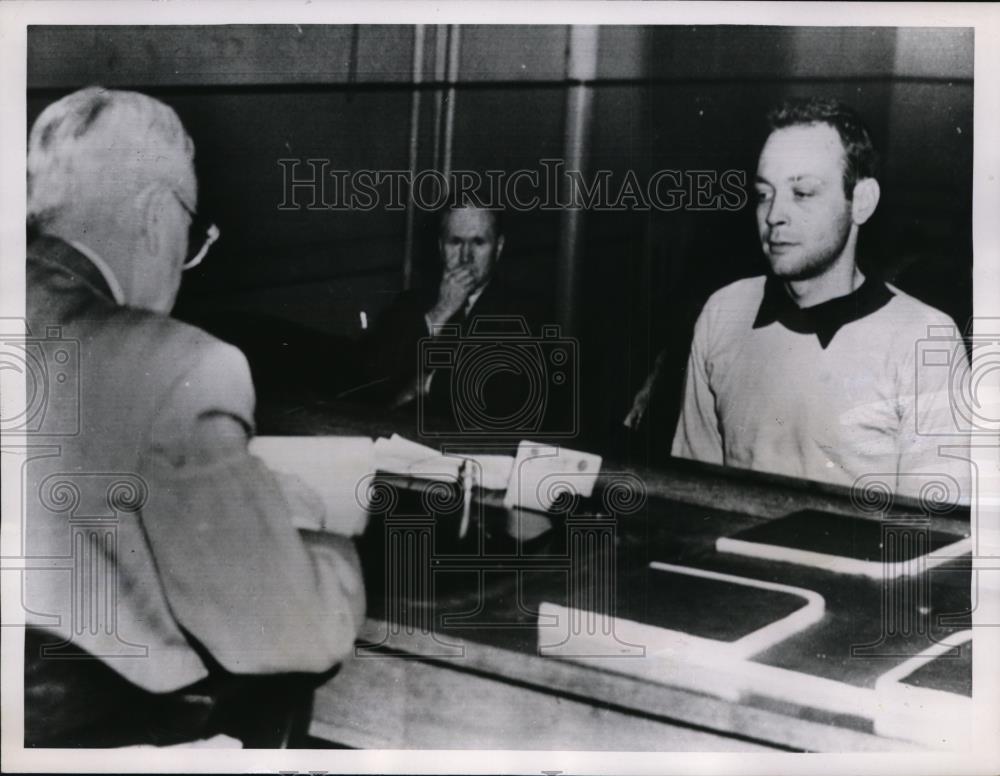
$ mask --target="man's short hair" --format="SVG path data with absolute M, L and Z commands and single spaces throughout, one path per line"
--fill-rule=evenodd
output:
M 159 178 L 177 178 L 180 163 L 189 164 L 194 154 L 194 146 L 175 112 L 160 101 L 138 92 L 110 90 L 95 85 L 75 92 L 46 107 L 34 123 L 29 137 L 27 163 L 27 216 L 30 227 L 42 226 L 82 197 L 109 197 L 111 187 L 123 194 Z
M 788 99 L 767 113 L 767 122 L 770 131 L 794 126 L 826 124 L 837 130 L 845 152 L 845 164 L 843 182 L 846 198 L 852 199 L 855 185 L 860 179 L 876 177 L 878 158 L 868 130 L 858 113 L 846 104 L 834 99 L 812 98 Z
M 482 211 L 490 215 L 492 222 L 494 235 L 497 239 L 504 234 L 503 213 L 503 208 L 482 208 L 470 203 L 460 204 L 462 205 L 448 206 L 441 209 L 438 220 L 438 231 L 440 235 L 443 232 L 444 226 L 447 219 L 452 212 L 465 209 L 473 209 Z

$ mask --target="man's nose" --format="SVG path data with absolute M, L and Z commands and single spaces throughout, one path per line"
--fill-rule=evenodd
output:
M 769 226 L 773 227 L 780 224 L 787 223 L 788 218 L 787 207 L 787 198 L 781 195 L 776 193 L 771 199 L 766 212 L 765 221 Z
M 473 257 L 472 245 L 468 243 L 463 243 L 460 248 L 460 263 L 464 265 L 472 263 Z

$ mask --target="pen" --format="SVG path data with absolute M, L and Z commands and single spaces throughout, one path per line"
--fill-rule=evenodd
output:
M 463 539 L 467 535 L 470 520 L 472 493 L 471 472 L 469 459 L 464 459 L 460 470 L 462 482 L 463 494 L 463 513 L 459 531 L 459 539 Z

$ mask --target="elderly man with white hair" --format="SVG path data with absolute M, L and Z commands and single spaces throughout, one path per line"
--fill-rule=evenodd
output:
M 238 350 L 169 316 L 185 269 L 201 260 L 217 229 L 187 237 L 198 212 L 193 144 L 173 110 L 147 95 L 92 87 L 68 95 L 42 111 L 29 135 L 28 200 L 27 315 L 31 336 L 56 338 L 77 348 L 78 360 L 63 365 L 79 389 L 45 407 L 46 419 L 33 441 L 53 446 L 27 464 L 25 543 L 28 558 L 70 559 L 26 574 L 25 743 L 36 746 L 102 746 L 131 743 L 161 744 L 213 735 L 234 707 L 270 704 L 253 689 L 290 687 L 288 676 L 323 676 L 349 653 L 363 617 L 364 597 L 357 555 L 349 538 L 294 526 L 323 527 L 332 507 L 296 478 L 274 473 L 249 452 L 255 397 L 246 360 Z

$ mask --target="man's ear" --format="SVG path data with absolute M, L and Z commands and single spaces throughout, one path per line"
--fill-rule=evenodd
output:
M 166 186 L 156 183 L 147 187 L 140 193 L 137 203 L 139 210 L 139 221 L 143 248 L 149 255 L 158 257 L 166 248 L 165 222 L 170 204 L 169 200 L 172 196 Z
M 880 186 L 874 178 L 863 178 L 855 184 L 853 192 L 852 207 L 852 222 L 859 226 L 867 222 L 876 210 L 880 197 Z
M 500 235 L 497 241 L 497 247 L 496 252 L 495 261 L 499 261 L 504 248 L 505 240 L 504 235 Z

